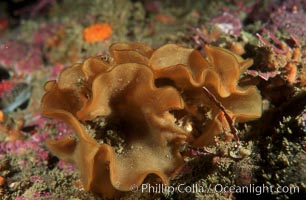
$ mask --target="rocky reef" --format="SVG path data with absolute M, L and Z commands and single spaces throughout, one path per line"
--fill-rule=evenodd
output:
M 306 20 L 304 0 L 268 0 L 250 1 L 246 0 L 196 1 L 183 0 L 178 2 L 167 0 L 115 0 L 111 1 L 53 0 L 31 1 L 0 1 L 0 199 L 197 199 L 242 199 L 256 197 L 275 199 L 305 198 L 306 115 L 305 110 L 306 103 L 305 30 L 303 25 Z

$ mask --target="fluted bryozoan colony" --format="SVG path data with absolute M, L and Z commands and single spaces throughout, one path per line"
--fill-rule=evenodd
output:
M 46 93 L 42 100 L 41 111 L 44 116 L 61 120 L 71 126 L 75 131 L 76 137 L 64 137 L 58 140 L 48 140 L 47 144 L 49 148 L 55 155 L 64 160 L 75 162 L 80 170 L 81 178 L 85 189 L 101 194 L 107 197 L 113 197 L 121 191 L 129 191 L 132 185 L 140 185 L 149 174 L 156 174 L 163 183 L 167 184 L 172 173 L 184 163 L 183 158 L 179 150 L 185 142 L 195 146 L 201 146 L 213 143 L 215 137 L 225 130 L 229 130 L 229 123 L 225 120 L 223 111 L 203 92 L 203 87 L 209 90 L 225 108 L 228 115 L 236 122 L 243 122 L 261 117 L 261 95 L 255 86 L 239 87 L 238 82 L 241 74 L 252 64 L 252 60 L 246 60 L 224 49 L 210 46 L 206 46 L 207 59 L 203 57 L 198 51 L 181 47 L 173 44 L 166 45 L 154 50 L 144 44 L 132 43 L 115 43 L 110 48 L 110 56 L 100 56 L 87 59 L 82 64 L 76 64 L 64 70 L 60 75 L 58 81 L 50 81 L 46 83 L 45 88 Z

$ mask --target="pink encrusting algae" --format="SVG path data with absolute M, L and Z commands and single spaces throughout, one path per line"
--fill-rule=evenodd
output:
M 41 49 L 37 46 L 20 42 L 9 40 L 0 44 L 0 65 L 5 66 L 13 71 L 18 74 L 23 74 L 32 73 L 33 71 L 41 69 L 42 65 L 43 65 L 42 60 L 42 53 Z
M 35 161 L 36 163 L 40 163 L 44 161 L 48 158 L 49 154 L 49 150 L 48 152 L 42 145 L 44 144 L 42 142 L 48 137 L 48 133 L 37 133 L 31 137 L 36 139 L 28 140 L 24 140 L 8 141 L 0 143 L 0 158 L 2 158 L 7 154 L 16 154 L 14 155 L 21 154 L 26 154 L 30 151 L 34 151 L 37 156 L 36 155 Z

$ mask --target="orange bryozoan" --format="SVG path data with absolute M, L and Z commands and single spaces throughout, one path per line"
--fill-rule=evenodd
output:
M 156 174 L 163 183 L 167 184 L 172 173 L 184 163 L 183 158 L 179 150 L 185 142 L 195 146 L 201 146 L 214 143 L 214 137 L 218 135 L 225 130 L 229 130 L 229 125 L 224 118 L 224 113 L 203 91 L 203 87 L 207 88 L 225 108 L 227 112 L 235 122 L 243 122 L 261 117 L 261 95 L 255 86 L 239 87 L 238 81 L 241 74 L 252 64 L 252 60 L 244 60 L 240 57 L 222 48 L 206 46 L 207 59 L 203 57 L 198 51 L 181 47 L 173 44 L 166 45 L 154 50 L 145 45 L 137 43 L 115 43 L 110 48 L 110 56 L 91 57 L 80 64 L 76 64 L 64 70 L 60 75 L 58 81 L 49 81 L 45 86 L 46 93 L 42 99 L 41 112 L 45 116 L 62 120 L 75 130 L 76 138 L 70 137 L 64 137 L 59 140 L 48 140 L 47 144 L 50 150 L 61 159 L 75 162 L 79 168 L 83 184 L 86 189 L 111 198 L 123 191 L 129 191 L 132 185 L 139 186 L 149 174 Z
M 107 39 L 111 36 L 112 30 L 109 24 L 94 24 L 84 29 L 83 34 L 84 39 L 85 41 L 90 43 L 99 42 Z

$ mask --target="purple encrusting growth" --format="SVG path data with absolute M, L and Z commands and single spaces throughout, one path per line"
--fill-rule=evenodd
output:
M 55 36 L 58 31 L 60 26 L 56 24 L 43 23 L 41 24 L 40 24 L 39 28 L 34 32 L 32 40 L 33 40 L 33 44 L 41 47 L 45 46 L 48 42 L 49 41 L 50 41 L 53 36 Z
M 3 160 L 9 159 L 15 170 L 27 173 L 26 178 L 17 176 L 15 177 L 8 177 L 8 187 L 13 187 L 21 178 L 30 186 L 27 191 L 19 195 L 14 194 L 16 198 L 14 199 L 23 200 L 29 199 L 29 197 L 36 199 L 44 198 L 61 199 L 60 196 L 50 189 L 44 189 L 34 188 L 38 185 L 48 185 L 50 180 L 49 174 L 42 174 L 40 170 L 46 171 L 52 164 L 54 169 L 68 177 L 73 178 L 76 171 L 74 164 L 69 163 L 62 161 L 55 163 L 49 162 L 54 158 L 46 147 L 45 144 L 45 140 L 55 135 L 55 138 L 60 138 L 72 134 L 72 130 L 63 123 L 55 120 L 47 120 L 46 118 L 42 118 L 39 114 L 33 114 L 32 119 L 25 125 L 28 127 L 36 127 L 35 129 L 25 132 L 21 130 L 23 137 L 22 139 L 13 141 L 2 141 L 0 144 L 0 161 Z M 0 175 L 1 177 L 1 170 Z
M 35 155 L 36 155 L 35 158 L 34 162 L 38 164 L 45 161 L 48 157 L 49 155 L 49 151 L 45 148 L 42 146 L 45 139 L 50 135 L 46 132 L 44 133 L 35 133 L 30 139 L 26 140 L 7 141 L 0 143 L 0 159 L 4 157 L 7 154 L 17 155 L 18 154 L 26 154 L 30 151 L 34 151 Z M 20 164 L 23 164 L 28 161 L 22 160 L 20 160 Z
M 286 1 L 273 12 L 270 16 L 271 22 L 269 26 L 271 30 L 275 32 L 281 29 L 283 29 L 291 35 L 298 37 L 299 37 L 299 39 L 305 40 L 306 36 L 306 28 L 305 23 L 306 19 L 305 6 L 305 1 L 294 0 L 292 1 Z
M 41 49 L 37 46 L 20 42 L 9 40 L 0 44 L 0 65 L 4 66 L 8 68 L 17 74 L 21 74 L 26 75 L 24 74 L 32 73 L 33 71 L 41 69 L 42 65 L 42 53 Z
M 39 198 L 43 199 L 44 198 L 52 198 L 52 196 L 50 192 L 34 192 L 32 196 L 32 198 L 36 199 Z M 16 200 L 26 200 L 28 199 L 24 196 L 20 196 L 15 199 Z

